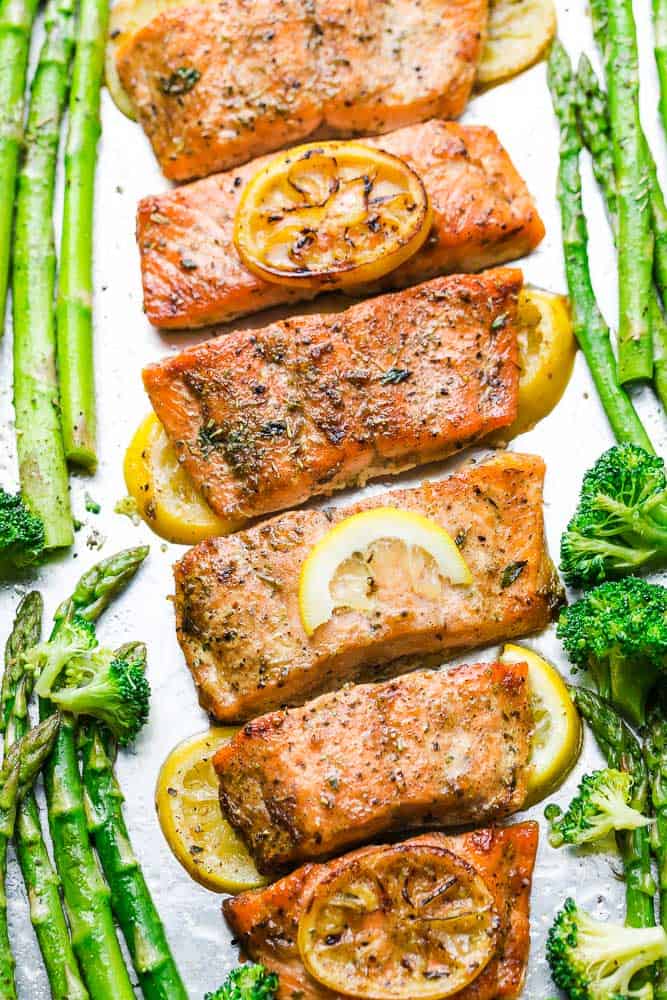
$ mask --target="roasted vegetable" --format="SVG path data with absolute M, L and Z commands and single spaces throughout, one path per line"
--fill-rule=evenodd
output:
M 34 691 L 41 697 L 47 697 L 64 668 L 76 657 L 88 655 L 98 647 L 94 625 L 82 617 L 76 615 L 61 624 L 62 625 L 48 641 L 40 643 L 31 649 L 26 655 L 26 662 L 37 678 Z
M 20 493 L 12 495 L 0 487 L 0 567 L 21 568 L 38 562 L 43 553 L 45 540 L 43 522 L 29 511 Z
M 650 824 L 651 820 L 629 804 L 632 796 L 632 777 L 626 772 L 608 768 L 584 776 L 579 786 L 577 793 L 564 813 L 555 803 L 546 807 L 545 816 L 550 825 L 549 842 L 555 848 L 565 844 L 578 845 L 599 839 L 614 831 L 636 829 Z
M 246 964 L 232 970 L 223 984 L 215 992 L 205 994 L 205 1000 L 274 1000 L 279 985 L 278 977 L 275 973 L 267 971 L 261 964 Z

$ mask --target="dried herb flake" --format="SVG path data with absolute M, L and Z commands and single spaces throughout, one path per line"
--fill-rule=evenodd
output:
M 410 370 L 401 368 L 392 367 L 382 375 L 380 381 L 382 385 L 397 385 L 409 379 L 412 373 Z
M 168 77 L 160 77 L 160 89 L 165 96 L 177 96 L 185 94 L 192 90 L 200 78 L 201 74 L 195 67 L 181 66 Z
M 503 590 L 511 586 L 519 577 L 527 564 L 526 560 L 516 561 L 509 564 L 504 568 L 501 579 L 501 586 Z

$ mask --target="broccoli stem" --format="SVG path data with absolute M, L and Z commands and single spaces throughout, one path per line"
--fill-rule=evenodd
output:
M 19 176 L 16 202 L 13 277 L 14 355 L 14 399 L 19 470 L 23 495 L 32 512 L 43 520 L 47 550 L 72 545 L 73 532 L 68 489 L 68 478 L 58 410 L 54 310 L 53 306 L 56 264 L 52 216 L 59 131 L 68 85 L 68 70 L 74 42 L 75 0 L 49 0 L 46 15 L 46 35 L 33 80 L 27 123 L 25 157 Z
M 72 77 L 67 144 L 65 154 L 65 186 L 58 297 L 56 310 L 58 369 L 61 399 L 63 436 L 67 460 L 93 470 L 97 462 L 92 310 L 93 290 L 93 220 L 96 150 L 101 131 L 100 114 L 100 92 L 104 66 L 104 55 L 109 9 L 108 0 L 81 0 L 79 28 Z
M 556 40 L 552 46 L 548 68 L 548 79 L 554 107 L 560 130 L 560 151 L 558 193 L 561 210 L 564 257 L 575 335 L 585 355 L 597 392 L 617 441 L 633 443 L 653 453 L 653 447 L 629 398 L 616 381 L 616 363 L 611 345 L 608 327 L 598 307 L 591 282 L 587 253 L 588 235 L 582 202 L 579 163 L 581 144 L 576 122 L 573 75 L 569 59 L 562 45 Z
M 60 897 L 60 881 L 53 867 L 43 836 L 38 806 L 34 794 L 29 792 L 19 807 L 15 830 L 15 846 L 29 901 L 30 917 L 39 945 L 54 1000 L 87 1000 L 88 993 L 81 979 Z M 6 645 L 0 721 L 5 734 L 5 752 L 27 733 L 29 726 L 27 706 L 33 683 L 32 674 L 24 672 L 22 654 L 39 641 L 41 633 L 42 601 L 38 592 L 32 592 L 25 597 L 18 608 L 13 630 Z
M 24 97 L 30 41 L 33 23 L 38 4 L 36 0 L 5 0 L 0 6 L 0 336 L 3 332 L 9 278 L 16 178 L 23 135 Z
M 633 779 L 631 806 L 646 815 L 649 803 L 648 774 L 641 746 L 631 730 L 609 703 L 593 692 L 583 688 L 571 688 L 570 692 L 579 711 L 590 727 L 598 744 L 610 767 L 630 773 Z M 618 832 L 617 839 L 623 860 L 626 883 L 626 924 L 632 927 L 655 927 L 655 917 L 653 901 L 655 886 L 651 871 L 650 836 L 649 830 L 645 827 L 630 831 Z
M 651 840 L 651 844 L 657 865 L 659 889 L 659 905 L 661 925 L 667 930 L 667 717 L 664 710 L 664 692 L 662 698 L 658 699 L 650 712 L 644 744 L 644 752 L 649 774 L 651 796 L 655 813 L 655 826 Z M 659 964 L 655 996 L 657 1000 L 665 1000 L 667 996 L 667 960 L 663 960 Z

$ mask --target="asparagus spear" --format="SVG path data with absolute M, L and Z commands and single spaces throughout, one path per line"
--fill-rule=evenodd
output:
M 87 1000 L 88 994 L 81 979 L 60 897 L 60 881 L 52 865 L 43 836 L 38 806 L 33 793 L 28 793 L 19 808 L 15 830 L 16 852 L 28 894 L 31 919 L 41 951 L 54 1000 Z M 5 669 L 0 700 L 0 722 L 5 733 L 5 751 L 26 734 L 29 727 L 27 705 L 33 685 L 33 676 L 24 670 L 23 654 L 38 642 L 41 634 L 42 600 L 39 593 L 33 591 L 25 597 L 18 608 L 13 629 L 5 649 Z
M 628 726 L 618 715 L 612 705 L 590 690 L 571 687 L 570 692 L 578 709 L 591 728 L 596 740 L 610 767 L 629 772 L 633 778 L 631 806 L 646 815 L 649 804 L 648 773 L 640 744 Z M 653 901 L 655 886 L 651 871 L 650 835 L 646 827 L 632 831 L 618 832 L 617 837 L 622 855 L 626 880 L 626 923 L 633 927 L 647 927 L 656 925 Z
M 660 97 L 659 108 L 664 128 L 667 132 L 667 0 L 653 0 L 654 36 L 654 51 L 660 87 Z
M 99 113 L 101 84 L 104 66 L 104 50 L 108 21 L 108 0 L 81 0 L 80 17 L 70 99 L 69 126 L 65 159 L 65 189 L 57 313 L 58 364 L 64 445 L 67 459 L 91 470 L 96 466 L 96 429 L 93 345 L 92 301 L 93 297 L 93 219 L 96 149 L 101 130 Z
M 639 78 L 636 33 L 631 0 L 607 0 L 603 13 L 601 0 L 592 2 L 595 32 L 603 53 L 611 124 L 612 146 L 618 198 L 618 268 L 619 297 L 618 376 L 621 384 L 651 377 L 653 368 L 649 302 L 652 276 L 653 240 L 649 199 L 650 181 L 647 154 L 639 113 Z
M 18 161 L 23 132 L 24 96 L 30 40 L 34 17 L 38 5 L 37 0 L 4 0 L 0 6 L 0 335 L 3 331 L 8 286 L 15 189 Z
M 56 865 L 61 878 L 69 915 L 74 948 L 90 992 L 94 997 L 132 1000 L 134 995 L 116 936 L 110 902 L 110 892 L 100 873 L 89 838 L 85 813 L 83 787 L 79 771 L 74 718 L 66 715 L 63 719 L 53 752 L 45 768 L 45 784 L 48 812 Z M 147 554 L 147 548 L 143 547 L 119 553 L 97 564 L 80 579 L 70 597 L 60 605 L 55 615 L 54 634 L 63 618 L 75 613 L 94 621 L 133 577 Z M 47 717 L 54 710 L 48 702 L 40 701 L 41 717 Z
M 568 55 L 557 39 L 551 49 L 548 68 L 548 78 L 555 112 L 560 127 L 560 153 L 558 195 L 561 211 L 565 267 L 576 337 L 586 357 L 596 388 L 612 429 L 618 441 L 634 443 L 652 452 L 653 448 L 628 396 L 616 382 L 616 366 L 607 325 L 598 307 L 591 282 L 587 256 L 588 232 L 582 204 L 579 162 L 581 143 L 576 122 L 573 75 Z
M 19 743 L 15 744 L 7 755 L 0 772 L 0 997 L 4 1000 L 16 1000 L 17 994 L 14 979 L 14 962 L 8 933 L 7 906 L 5 891 L 7 848 L 14 829 L 18 803 L 30 790 L 54 743 L 60 722 L 58 715 L 53 717 L 27 733 Z
M 578 67 L 575 92 L 579 127 L 584 143 L 591 153 L 594 174 L 604 196 L 615 240 L 618 244 L 618 203 L 612 149 L 608 102 L 588 58 L 582 54 Z M 667 325 L 664 319 L 659 297 L 667 302 L 667 209 L 657 176 L 656 164 L 646 142 L 651 184 L 651 213 L 655 239 L 654 268 L 655 281 L 651 291 L 650 314 L 654 355 L 654 386 L 663 405 L 667 409 Z
M 659 900 L 660 918 L 662 926 L 667 930 L 667 717 L 663 693 L 661 698 L 650 710 L 644 745 L 644 751 L 649 774 L 651 794 L 656 819 L 651 841 L 657 864 L 659 888 Z M 667 996 L 667 961 L 662 961 L 659 965 L 655 991 L 655 1000 L 665 1000 Z
M 27 123 L 25 160 L 19 175 L 16 212 L 13 279 L 14 345 L 14 398 L 19 468 L 23 495 L 29 507 L 44 523 L 46 549 L 70 546 L 73 540 L 66 465 L 58 409 L 53 298 L 56 266 L 53 231 L 51 223 L 60 122 L 66 97 L 69 65 L 73 47 L 75 0 L 49 0 L 46 13 L 46 37 L 32 84 L 30 106 Z

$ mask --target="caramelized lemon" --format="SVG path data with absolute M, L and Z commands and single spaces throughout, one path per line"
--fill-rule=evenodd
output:
M 316 980 L 334 992 L 374 1000 L 436 1000 L 459 992 L 478 976 L 495 952 L 498 917 L 490 890 L 472 867 L 443 847 L 411 843 L 377 848 L 335 866 L 332 874 L 316 884 L 298 925 L 298 947 L 306 969 Z
M 403 160 L 358 142 L 327 142 L 306 144 L 278 154 L 260 169 L 245 186 L 236 214 L 234 242 L 244 264 L 258 276 L 272 282 L 306 288 L 345 288 L 377 279 L 399 266 L 421 247 L 429 233 L 433 218 L 424 186 L 417 174 Z
M 477 75 L 477 83 L 484 88 L 514 76 L 531 66 L 545 53 L 556 32 L 556 14 L 553 0 L 491 0 L 489 7 L 489 16 L 486 39 Z
M 217 778 L 211 762 L 216 751 L 235 736 L 236 728 L 214 727 L 208 731 L 193 737 L 178 745 L 166 759 L 159 774 L 156 791 L 156 804 L 161 827 L 172 852 L 193 878 L 213 891 L 233 893 L 265 884 L 265 880 L 259 875 L 245 846 L 221 814 Z
M 470 585 L 472 576 L 453 539 L 436 522 L 415 513 L 388 507 L 374 509 L 346 518 L 334 527 L 313 547 L 302 566 L 299 584 L 299 605 L 302 624 L 308 636 L 332 616 L 336 608 L 371 609 L 373 604 L 372 592 L 382 583 L 383 576 L 408 581 L 413 591 L 437 599 L 444 585 Z

